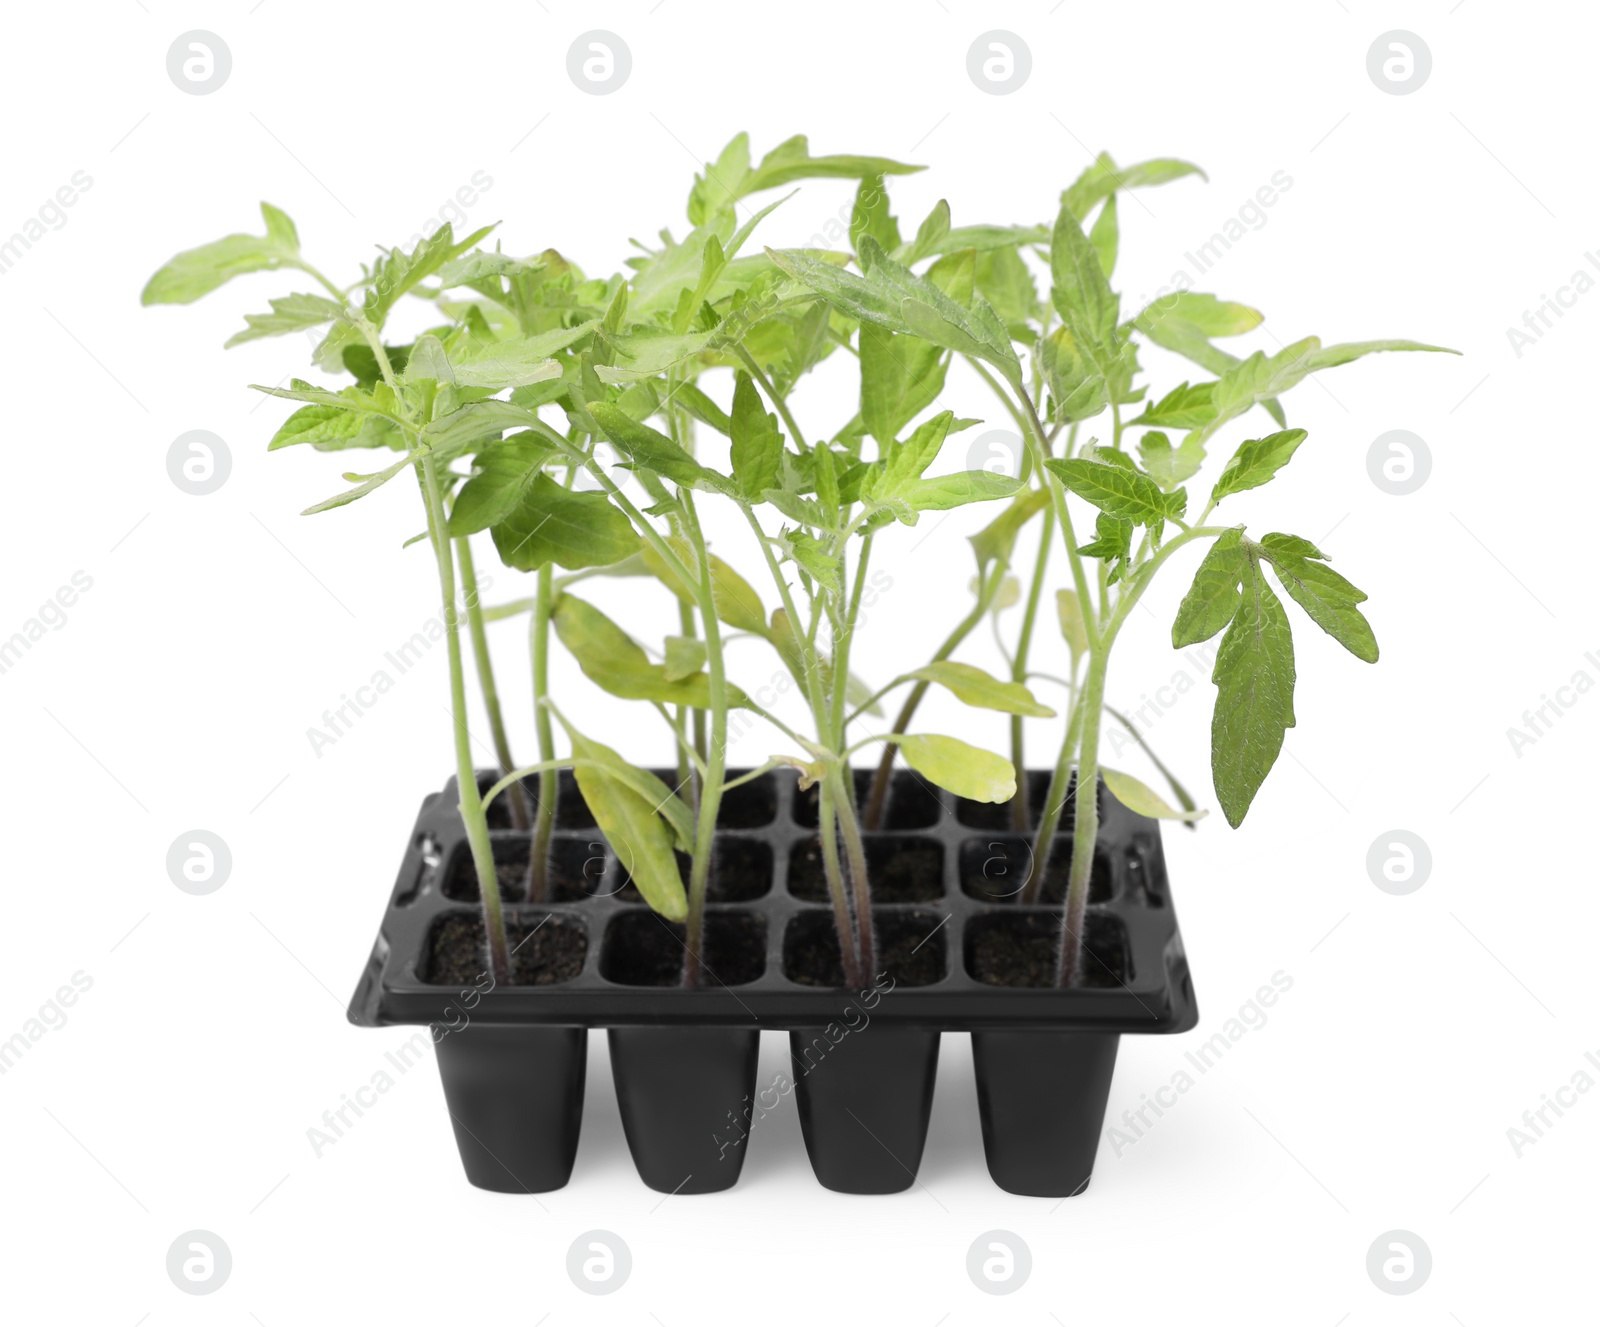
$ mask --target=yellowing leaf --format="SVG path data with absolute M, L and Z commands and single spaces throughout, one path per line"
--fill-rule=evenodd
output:
M 1191 822 L 1199 820 L 1209 814 L 1205 808 L 1188 811 L 1173 808 L 1153 790 L 1132 775 L 1102 767 L 1101 774 L 1108 790 L 1124 805 L 1138 814 L 1157 819 L 1173 819 Z
M 950 736 L 925 734 L 901 735 L 896 739 L 907 764 L 935 784 L 969 800 L 1002 804 L 1012 799 L 1016 793 L 1015 772 L 1012 763 L 1003 757 Z

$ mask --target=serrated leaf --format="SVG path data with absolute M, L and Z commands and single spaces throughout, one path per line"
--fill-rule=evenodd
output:
M 412 464 L 410 456 L 403 458 L 384 470 L 367 478 L 358 485 L 305 509 L 301 514 L 310 515 L 344 506 L 374 491 Z
M 1020 480 L 983 470 L 977 470 L 915 480 L 900 486 L 893 495 L 892 501 L 903 504 L 914 512 L 929 510 L 947 510 L 971 503 L 1009 497 L 1017 493 L 1023 486 Z
M 1118 801 L 1137 814 L 1156 819 L 1173 819 L 1188 822 L 1198 821 L 1209 813 L 1206 809 L 1180 810 L 1171 806 L 1153 790 L 1132 775 L 1102 766 L 1100 772 L 1107 788 Z
M 896 739 L 907 764 L 935 784 L 969 800 L 992 803 L 1008 802 L 1016 794 L 1015 771 L 1010 760 L 950 736 L 925 734 L 901 735 Z
M 1274 433 L 1263 438 L 1244 441 L 1227 463 L 1213 488 L 1210 501 L 1214 503 L 1231 494 L 1257 487 L 1269 482 L 1290 459 L 1307 435 L 1305 429 L 1291 429 Z
M 1155 526 L 1166 520 L 1170 514 L 1166 496 L 1150 477 L 1134 469 L 1083 458 L 1060 459 L 1055 457 L 1045 463 L 1067 488 L 1109 515 L 1131 521 L 1138 525 Z
M 904 676 L 941 685 L 967 705 L 1023 716 L 1051 718 L 1056 712 L 1039 703 L 1026 686 L 1018 682 L 1001 680 L 973 665 L 945 660 L 928 664 Z
M 1309 558 L 1325 561 L 1329 558 L 1309 541 L 1297 536 L 1279 533 L 1268 533 L 1261 538 L 1260 546 L 1269 553 L 1281 553 L 1292 557 Z
M 1212 763 L 1214 784 L 1219 803 L 1231 827 L 1241 824 L 1255 795 L 1280 753 L 1286 730 L 1294 726 L 1293 699 L 1295 668 L 1290 624 L 1281 603 L 1272 592 L 1253 557 L 1245 557 L 1239 606 L 1221 642 L 1212 675 L 1218 689 L 1212 725 Z
M 1261 542 L 1261 556 L 1270 561 L 1281 585 L 1315 623 L 1358 658 L 1369 663 L 1377 663 L 1379 649 L 1370 625 L 1356 606 L 1368 596 L 1323 562 L 1289 551 L 1294 545 L 1310 548 L 1313 556 L 1322 557 L 1310 544 L 1293 536 L 1269 535 Z
M 852 247 L 859 250 L 861 236 L 869 236 L 886 250 L 894 250 L 901 243 L 898 225 L 890 208 L 888 195 L 882 174 L 862 177 L 853 205 L 849 229 Z
M 895 333 L 870 323 L 862 323 L 859 338 L 861 419 L 869 434 L 885 447 L 894 441 L 902 427 L 936 399 L 944 387 L 946 358 L 942 347 L 916 336 Z
M 595 401 L 589 405 L 590 412 L 605 434 L 618 448 L 633 467 L 651 471 L 682 487 L 710 488 L 725 492 L 732 488 L 730 482 L 698 463 L 672 439 L 645 424 L 635 421 L 618 407 L 607 402 Z
M 1205 459 L 1204 449 L 1195 433 L 1187 435 L 1177 449 L 1173 449 L 1167 436 L 1162 431 L 1144 434 L 1138 445 L 1140 457 L 1145 469 L 1163 491 L 1169 492 L 1196 473 Z
M 1152 159 L 1119 169 L 1107 153 L 1102 152 L 1063 193 L 1062 200 L 1080 221 L 1085 220 L 1096 203 L 1123 189 L 1157 186 L 1189 175 L 1197 175 L 1205 179 L 1205 172 L 1193 164 L 1177 159 Z
M 299 257 L 297 232 L 286 214 L 264 202 L 260 205 L 267 231 L 264 236 L 237 234 L 177 254 L 152 276 L 141 293 L 141 305 L 188 304 L 238 276 L 297 263 Z
M 767 412 L 753 380 L 741 371 L 737 376 L 729 427 L 731 437 L 730 454 L 732 472 L 741 496 L 750 504 L 761 502 L 766 490 L 778 486 L 783 440 L 776 417 Z
M 551 445 L 537 434 L 525 430 L 492 444 L 478 453 L 474 472 L 457 494 L 449 522 L 449 533 L 453 536 L 464 536 L 479 532 L 505 519 L 521 503 L 554 450 Z
M 640 540 L 627 517 L 603 493 L 570 491 L 546 474 L 537 473 L 522 490 L 518 502 L 489 528 L 503 563 L 515 569 L 529 572 L 550 563 L 572 570 L 594 567 L 609 567 L 639 552 Z
M 306 405 L 296 411 L 282 424 L 269 443 L 268 450 L 274 450 L 293 445 L 309 444 L 321 449 L 333 450 L 353 446 L 366 418 L 361 412 L 325 405 Z
M 561 377 L 562 367 L 551 356 L 587 337 L 598 324 L 596 319 L 571 328 L 561 328 L 531 336 L 492 341 L 474 347 L 469 354 L 458 357 L 454 363 L 455 379 L 459 385 L 499 390 L 508 387 L 519 387 Z
M 1102 269 L 1094 247 L 1082 229 L 1070 206 L 1064 204 L 1059 212 L 1051 240 L 1050 257 L 1053 305 L 1067 328 L 1092 344 L 1084 349 L 1108 353 L 1112 347 L 1118 316 L 1119 303 Z
M 1170 392 L 1157 403 L 1147 406 L 1143 414 L 1130 422 L 1129 427 L 1142 426 L 1154 428 L 1197 429 L 1209 423 L 1215 416 L 1216 411 L 1212 401 L 1214 382 L 1203 382 L 1192 385 L 1184 383 Z
M 1180 604 L 1172 631 L 1173 648 L 1181 649 L 1208 639 L 1224 628 L 1233 618 L 1238 608 L 1240 597 L 1239 586 L 1246 560 L 1241 531 L 1231 528 L 1218 537 L 1200 563 L 1193 582 Z
M 1109 280 L 1114 271 L 1118 255 L 1120 232 L 1115 194 L 1107 198 L 1089 233 L 1089 240 L 1099 262 L 1099 266 Z
M 250 314 L 245 315 L 247 330 L 236 333 L 224 343 L 226 349 L 256 339 L 302 331 L 344 318 L 345 309 L 342 304 L 322 296 L 307 294 L 293 294 L 286 297 L 268 300 L 272 312 L 266 315 Z

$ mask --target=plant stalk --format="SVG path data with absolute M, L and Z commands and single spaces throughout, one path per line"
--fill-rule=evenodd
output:
M 1012 680 L 1020 684 L 1026 684 L 1028 656 L 1046 574 L 1054 529 L 1054 512 L 1047 509 L 1041 519 L 1040 541 L 1015 653 L 1012 663 Z M 1022 715 L 1013 715 L 1011 719 L 1012 762 L 1014 767 L 1017 791 L 1011 805 L 1012 829 L 1025 832 L 1031 820 L 1024 748 L 1024 721 Z
M 548 563 L 538 569 L 535 605 L 530 624 L 530 645 L 534 714 L 540 763 L 547 763 L 555 759 L 553 725 L 547 702 L 549 695 L 550 621 L 553 606 L 553 567 Z M 534 829 L 530 849 L 527 897 L 532 902 L 545 902 L 548 894 L 548 859 L 559 798 L 559 775 L 555 769 L 540 771 Z
M 496 754 L 503 775 L 516 767 L 511 754 L 492 664 L 469 538 L 462 535 L 454 540 L 459 565 L 476 668 Z M 509 797 L 510 817 L 514 829 L 526 832 L 531 825 L 524 790 L 518 785 L 511 788 Z

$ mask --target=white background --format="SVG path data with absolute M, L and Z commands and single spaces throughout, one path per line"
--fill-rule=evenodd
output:
M 1 638 L 81 570 L 94 585 L 0 682 L 8 856 L 0 1039 L 20 1030 L 76 971 L 93 986 L 0 1080 L 6 1318 L 79 1323 L 424 1321 L 710 1323 L 837 1314 L 907 1323 L 1136 1321 L 1504 1323 L 1593 1316 L 1591 1175 L 1600 1156 L 1600 1093 L 1588 1093 L 1519 1157 L 1506 1133 L 1600 1051 L 1592 970 L 1593 691 L 1518 757 L 1506 731 L 1580 669 L 1600 679 L 1585 492 L 1594 466 L 1587 399 L 1600 297 L 1590 293 L 1520 358 L 1506 335 L 1599 244 L 1588 146 L 1597 24 L 1578 7 L 1460 3 L 1051 3 L 361 5 L 110 1 L 6 10 L 4 236 L 82 169 L 93 187 L 1 280 L 7 482 Z M 1093 151 L 1197 160 L 1211 174 L 1125 199 L 1119 286 L 1131 311 L 1280 169 L 1294 186 L 1199 285 L 1267 312 L 1252 346 L 1404 335 L 1459 347 L 1465 356 L 1378 356 L 1301 386 L 1286 404 L 1312 437 L 1273 488 L 1239 498 L 1233 518 L 1317 540 L 1364 589 L 1384 659 L 1368 669 L 1297 618 L 1299 724 L 1243 829 L 1168 834 L 1169 862 L 1203 1013 L 1194 1034 L 1123 1042 L 1108 1114 L 1139 1105 L 1278 970 L 1294 982 L 1270 1016 L 1132 1147 L 1103 1144 L 1092 1189 L 1068 1203 L 1004 1195 L 983 1171 L 967 1039 L 947 1037 L 921 1185 L 893 1199 L 834 1196 L 811 1180 L 792 1105 L 759 1125 L 736 1190 L 664 1203 L 632 1174 L 597 1035 L 578 1167 L 568 1188 L 533 1199 L 480 1193 L 463 1182 L 432 1066 L 413 1072 L 319 1159 L 305 1133 L 410 1033 L 352 1029 L 341 1009 L 365 958 L 417 803 L 450 769 L 442 647 L 320 758 L 306 732 L 438 609 L 417 500 L 401 483 L 341 513 L 295 515 L 339 487 L 343 457 L 264 451 L 284 408 L 244 389 L 307 370 L 308 346 L 293 338 L 222 352 L 221 341 L 294 280 L 252 276 L 189 309 L 140 309 L 143 280 L 176 250 L 256 225 L 262 197 L 290 211 L 312 260 L 345 281 L 377 243 L 406 243 L 477 170 L 492 176 L 469 221 L 496 221 L 511 252 L 556 246 L 597 274 L 682 215 L 692 172 L 742 128 L 758 154 L 798 131 L 819 151 L 881 152 L 930 166 L 892 191 L 905 225 L 947 196 L 957 222 L 1044 222 Z M 895 585 L 873 612 L 857 657 L 876 682 L 920 660 L 964 608 L 970 511 L 911 554 L 921 528 L 877 541 Z M 1164 639 L 1185 576 L 1176 568 L 1120 645 L 1110 698 L 1128 708 L 1183 666 Z M 163 1268 L 168 1244 L 194 1227 L 217 1232 L 233 1250 L 232 1278 L 212 1298 L 180 1295 Z M 1162 716 L 1151 737 L 1208 801 L 1209 681 Z M 632 78 L 612 96 L 587 96 L 566 77 L 567 46 L 591 27 L 620 33 L 633 53 Z M 563 1268 L 575 1235 L 612 1230 L 632 1248 L 632 1278 L 609 1299 L 580 1295 Z M 987 96 L 966 75 L 967 48 L 991 27 L 1016 32 L 1032 50 L 1032 77 L 1012 96 Z M 968 1244 L 999 1227 L 1031 1246 L 1032 1278 L 1007 1299 L 981 1295 L 965 1272 Z M 1368 1245 L 1395 1227 L 1427 1241 L 1434 1271 L 1415 1296 L 1382 1295 L 1364 1271 Z M 1413 95 L 1387 96 L 1367 77 L 1367 48 L 1389 29 L 1412 30 L 1432 48 L 1432 77 Z M 234 868 L 220 892 L 193 898 L 168 880 L 167 847 L 195 827 L 223 836 Z M 234 469 L 218 493 L 188 496 L 166 476 L 172 439 L 200 427 L 227 440 Z M 1395 498 L 1369 480 L 1367 448 L 1396 427 L 1426 439 L 1434 470 L 1420 492 Z M 232 49 L 232 77 L 213 95 L 187 96 L 167 77 L 167 47 L 199 27 Z M 1368 846 L 1396 827 L 1423 836 L 1434 862 L 1422 889 L 1396 898 L 1368 878 Z M 595 734 L 653 760 L 635 710 L 599 698 L 563 659 L 555 683 Z M 769 220 L 768 243 L 803 243 L 850 199 L 850 184 L 817 182 Z M 519 751 L 531 748 L 520 626 L 496 631 Z M 1000 746 L 1003 726 L 930 702 L 929 725 Z M 851 409 L 819 379 L 797 401 L 819 433 Z M 602 600 L 643 636 L 664 627 L 624 583 Z M 483 546 L 491 602 L 524 592 Z M 747 645 L 739 680 L 761 683 L 774 665 Z M 1146 364 L 1163 391 L 1185 370 L 1152 350 Z M 966 381 L 957 406 L 1005 422 Z M 783 1067 L 782 1043 L 768 1036 L 760 1080 Z M 1053 724 L 1029 734 L 1047 761 Z

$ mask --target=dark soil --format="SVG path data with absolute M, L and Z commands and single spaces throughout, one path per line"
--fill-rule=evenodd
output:
M 768 825 L 776 818 L 778 802 L 776 775 L 768 774 L 724 793 L 719 809 L 718 828 L 735 829 L 752 829 Z M 737 777 L 738 771 L 729 771 L 730 777 Z
M 551 916 L 542 921 L 507 921 L 507 937 L 512 956 L 512 985 L 543 985 L 573 980 L 583 969 L 588 939 L 582 924 Z M 482 916 L 466 913 L 452 913 L 441 918 L 430 935 L 424 963 L 424 981 L 443 986 L 484 986 L 489 967 Z
M 928 828 L 938 823 L 943 809 L 939 792 L 917 774 L 908 770 L 898 770 L 892 775 L 882 823 L 879 828 L 883 830 L 908 830 Z M 818 827 L 818 789 L 815 785 L 808 789 L 796 792 L 793 807 L 793 819 L 806 829 Z M 853 771 L 857 808 L 864 812 L 874 773 L 873 769 L 857 769 Z
M 707 900 L 712 903 L 746 902 L 763 897 L 770 891 L 774 872 L 772 847 L 761 840 L 730 836 L 714 838 L 711 866 L 707 884 Z M 627 872 L 619 867 L 623 884 L 617 896 L 626 902 L 643 902 L 642 898 Z M 675 853 L 681 878 L 687 890 L 690 878 L 691 860 L 686 854 Z
M 956 798 L 956 815 L 960 824 L 974 828 L 999 831 L 1013 830 L 1013 803 L 983 803 L 961 798 Z M 1028 806 L 1028 828 L 1037 828 L 1048 791 L 1051 776 L 1049 772 L 1035 770 L 1027 774 Z M 1062 832 L 1069 832 L 1074 811 L 1075 778 L 1064 805 L 1060 822 Z
M 878 975 L 887 973 L 898 986 L 927 986 L 944 978 L 947 968 L 945 932 L 939 915 L 929 912 L 875 911 L 873 915 L 876 935 Z M 845 984 L 837 934 L 831 909 L 809 909 L 791 918 L 784 938 L 783 969 L 787 979 L 805 986 L 840 988 Z
M 1060 943 L 1061 917 L 1059 910 L 993 913 L 970 920 L 966 930 L 966 965 L 970 976 L 986 984 L 1011 987 L 1048 987 L 1054 985 Z M 1128 980 L 1127 946 L 1123 925 L 1117 918 L 1101 913 L 1086 913 L 1086 947 L 1081 988 L 1116 988 Z
M 990 902 L 1015 902 L 1027 879 L 1033 858 L 1032 841 L 1019 836 L 998 835 L 993 837 L 969 839 L 962 843 L 958 860 L 961 888 L 968 896 Z M 1070 871 L 1072 839 L 1060 837 L 1054 842 L 1046 869 L 1043 891 L 1043 901 L 1058 904 L 1064 902 Z M 1110 863 L 1103 853 L 1096 852 L 1090 880 L 1089 903 L 1099 903 L 1110 899 L 1115 891 Z
M 644 907 L 621 912 L 609 922 L 600 956 L 600 976 L 613 983 L 632 986 L 676 987 L 682 985 L 687 952 L 685 926 L 668 922 Z M 705 984 L 716 986 L 739 986 L 759 979 L 766 970 L 766 919 L 745 911 L 708 911 L 705 923 L 703 963 Z
M 879 904 L 935 901 L 943 896 L 943 846 L 936 840 L 873 834 L 863 835 L 872 897 Z M 790 852 L 788 886 L 791 895 L 812 902 L 827 902 L 829 898 L 819 837 L 810 838 L 794 846 Z
M 605 862 L 605 844 L 597 837 L 559 834 L 552 839 L 546 878 L 546 902 L 570 902 L 601 893 Z M 531 838 L 525 835 L 495 834 L 492 843 L 502 899 L 508 902 L 522 901 L 526 894 Z M 480 891 L 469 844 L 460 844 L 445 877 L 443 893 L 448 899 L 464 902 L 479 902 Z

